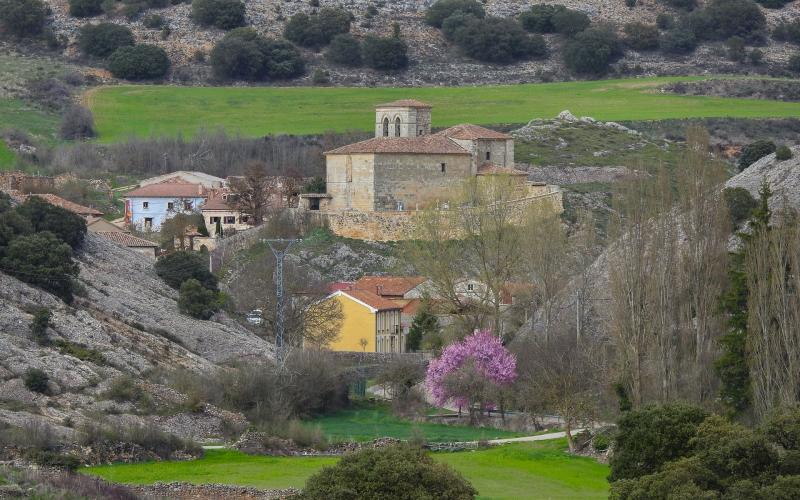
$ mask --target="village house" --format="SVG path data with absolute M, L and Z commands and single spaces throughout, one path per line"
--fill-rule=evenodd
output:
M 87 221 L 87 230 L 100 236 L 120 246 L 126 247 L 138 253 L 154 259 L 158 256 L 159 245 L 151 241 L 133 235 L 113 223 L 101 218 L 92 218 Z
M 230 231 L 240 231 L 248 229 L 252 227 L 250 223 L 250 215 L 241 213 L 238 209 L 231 206 L 227 193 L 217 193 L 209 198 L 201 208 L 201 212 L 203 216 L 206 227 L 210 235 L 217 236 L 216 232 L 217 224 L 221 228 L 224 234 Z
M 342 324 L 338 337 L 326 347 L 334 351 L 374 352 L 383 353 L 399 353 L 405 351 L 405 344 L 400 325 L 402 307 L 398 304 L 366 290 L 353 289 L 336 291 L 324 300 L 334 300 L 340 303 L 343 316 Z
M 175 171 L 169 173 L 153 177 L 143 180 L 138 183 L 138 187 L 142 187 L 153 184 L 158 184 L 166 182 L 179 182 L 193 184 L 199 184 L 208 189 L 216 189 L 224 187 L 227 181 L 225 179 L 202 172 L 194 171 Z
M 144 185 L 125 194 L 125 223 L 139 230 L 146 231 L 158 231 L 165 220 L 179 213 L 187 213 L 198 212 L 208 197 L 209 190 L 201 184 L 178 181 L 172 181 Z

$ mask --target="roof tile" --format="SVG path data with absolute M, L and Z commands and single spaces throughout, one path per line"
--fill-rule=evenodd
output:
M 435 135 L 441 135 L 455 139 L 464 140 L 478 140 L 482 139 L 507 140 L 513 139 L 510 135 L 473 124 L 461 124 L 446 129 L 439 132 Z
M 136 247 L 145 248 L 149 247 L 156 248 L 160 245 L 148 240 L 138 237 L 126 232 L 111 232 L 99 231 L 95 233 L 117 244 L 128 247 Z
M 388 310 L 401 309 L 402 306 L 392 301 L 379 296 L 374 293 L 364 290 L 351 289 L 353 290 L 343 290 L 336 293 L 341 293 L 368 305 L 373 308 L 379 310 Z
M 436 134 L 402 138 L 392 137 L 387 138 L 379 137 L 340 147 L 325 153 L 327 155 L 369 153 L 400 153 L 423 154 L 460 154 L 469 155 L 469 152 L 445 136 Z
M 356 289 L 366 290 L 382 296 L 401 296 L 426 281 L 426 278 L 417 276 L 413 277 L 395 276 L 364 276 L 354 283 L 353 288 Z
M 124 198 L 146 197 L 189 198 L 206 197 L 208 194 L 206 188 L 199 184 L 180 182 L 172 182 L 169 181 L 165 182 L 153 184 L 140 187 L 124 194 Z

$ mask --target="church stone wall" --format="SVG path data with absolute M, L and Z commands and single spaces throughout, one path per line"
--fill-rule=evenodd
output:
M 375 154 L 375 211 L 415 210 L 424 208 L 440 199 L 450 198 L 453 191 L 461 187 L 470 174 L 471 156 L 460 154 L 450 155 L 434 154 L 430 155 L 418 154 L 389 154 L 383 155 Z M 445 166 L 442 173 L 443 162 Z
M 326 176 L 327 192 L 331 197 L 328 209 L 333 210 L 345 210 L 352 209 L 370 211 L 375 209 L 373 204 L 375 180 L 373 174 L 374 154 L 354 154 L 352 155 L 328 155 L 326 159 Z

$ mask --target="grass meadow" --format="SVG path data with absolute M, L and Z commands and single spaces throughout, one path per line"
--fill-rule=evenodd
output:
M 433 458 L 450 465 L 464 475 L 478 491 L 480 499 L 606 498 L 608 494 L 608 467 L 589 458 L 571 456 L 564 452 L 566 445 L 565 439 L 548 441 L 512 444 L 482 450 L 452 453 L 435 453 Z M 265 489 L 293 487 L 302 488 L 307 478 L 321 468 L 336 463 L 336 457 L 277 457 L 251 456 L 229 450 L 207 450 L 204 457 L 195 461 L 107 465 L 83 469 L 84 473 L 98 476 L 110 481 L 129 484 L 151 484 L 157 482 L 183 481 L 197 484 L 220 483 L 251 486 Z
M 551 118 L 567 108 L 577 116 L 587 115 L 602 120 L 657 120 L 677 118 L 734 117 L 745 118 L 790 117 L 800 116 L 800 103 L 750 99 L 674 95 L 660 92 L 660 87 L 669 82 L 699 80 L 703 77 L 659 77 L 651 78 L 469 87 L 376 88 L 256 87 L 186 87 L 151 85 L 124 85 L 95 88 L 83 98 L 94 114 L 101 142 L 116 142 L 134 136 L 193 134 L 200 130 L 224 129 L 229 132 L 250 136 L 273 134 L 311 134 L 329 131 L 372 130 L 374 104 L 402 98 L 415 98 L 433 104 L 434 127 L 442 127 L 464 122 L 483 124 L 524 123 L 533 118 Z

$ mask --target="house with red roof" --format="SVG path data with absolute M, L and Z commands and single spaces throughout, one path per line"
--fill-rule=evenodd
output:
M 163 182 L 143 185 L 126 193 L 124 197 L 125 205 L 125 223 L 143 231 L 158 231 L 165 220 L 179 213 L 191 213 L 199 210 L 208 198 L 209 190 L 201 183 L 192 183 L 174 179 Z

